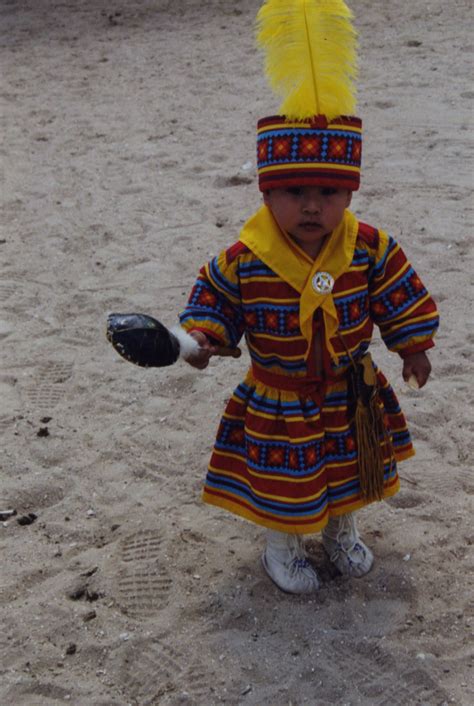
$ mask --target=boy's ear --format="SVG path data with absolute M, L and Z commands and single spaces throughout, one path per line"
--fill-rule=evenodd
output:
M 348 190 L 347 196 L 346 207 L 347 209 L 350 205 L 352 200 L 353 193 L 352 190 Z
M 270 205 L 270 201 L 269 196 L 270 192 L 268 191 L 264 191 L 263 194 L 263 200 L 265 205 L 268 206 Z

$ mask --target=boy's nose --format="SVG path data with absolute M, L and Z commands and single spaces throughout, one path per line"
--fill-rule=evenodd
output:
M 316 213 L 320 212 L 321 204 L 320 200 L 316 197 L 308 197 L 303 203 L 303 211 L 306 213 Z

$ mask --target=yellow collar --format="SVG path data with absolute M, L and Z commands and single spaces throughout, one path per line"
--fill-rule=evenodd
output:
M 342 221 L 326 241 L 317 258 L 313 260 L 296 245 L 289 238 L 279 227 L 267 206 L 263 205 L 243 226 L 239 239 L 244 244 L 279 276 L 301 294 L 300 305 L 300 326 L 302 333 L 308 344 L 307 355 L 309 351 L 312 337 L 312 322 L 315 311 L 321 306 L 324 319 L 326 343 L 332 358 L 338 360 L 330 340 L 337 333 L 339 321 L 331 292 L 322 295 L 313 289 L 312 280 L 317 272 L 329 273 L 335 280 L 347 270 L 353 258 L 358 229 L 358 221 L 350 211 L 346 210 Z

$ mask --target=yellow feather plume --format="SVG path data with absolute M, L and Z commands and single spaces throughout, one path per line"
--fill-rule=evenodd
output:
M 357 36 L 351 22 L 352 13 L 343 0 L 266 0 L 257 15 L 257 42 L 265 50 L 265 72 L 271 88 L 284 99 L 278 112 L 293 120 L 301 120 L 321 113 L 329 119 L 343 115 L 355 114 L 356 96 L 355 79 L 357 75 Z

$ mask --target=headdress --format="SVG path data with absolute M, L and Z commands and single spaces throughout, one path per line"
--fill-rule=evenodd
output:
M 266 0 L 257 15 L 257 42 L 265 50 L 265 71 L 270 87 L 284 99 L 279 109 L 281 114 L 262 118 L 258 123 L 257 150 L 257 162 L 260 190 L 297 185 L 313 185 L 353 189 L 359 189 L 362 136 L 362 121 L 353 115 L 355 108 L 355 78 L 357 73 L 356 34 L 351 22 L 352 13 L 342 0 Z

